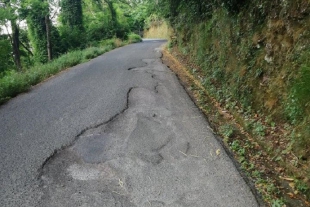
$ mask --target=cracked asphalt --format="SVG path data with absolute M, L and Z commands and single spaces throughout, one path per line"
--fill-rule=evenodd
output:
M 90 207 L 165 207 L 222 207 L 243 207 L 259 206 L 250 188 L 246 183 L 223 148 L 216 139 L 203 115 L 191 100 L 175 76 L 161 61 L 160 47 L 165 41 L 150 40 L 116 49 L 89 62 L 75 67 L 35 87 L 28 93 L 16 97 L 0 108 L 0 160 L 0 206 L 8 206 L 73 207 L 77 206 Z

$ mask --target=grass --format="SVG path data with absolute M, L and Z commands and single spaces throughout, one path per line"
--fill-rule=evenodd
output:
M 171 32 L 167 23 L 165 21 L 160 24 L 156 26 L 153 26 L 149 28 L 144 31 L 144 38 L 160 38 L 169 39 Z
M 69 52 L 50 62 L 46 64 L 38 64 L 28 69 L 23 72 L 9 71 L 0 79 L 0 104 L 2 104 L 21 93 L 28 91 L 32 86 L 37 84 L 54 75 L 61 71 L 78 64 L 83 63 L 113 49 L 124 45 L 130 43 L 138 42 L 142 41 L 140 36 L 133 34 L 129 34 L 127 42 L 124 42 L 118 39 L 113 39 L 105 40 L 100 43 L 98 47 L 90 47 L 86 49 L 82 50 L 73 51 Z
M 299 121 L 297 120 L 301 120 L 304 115 L 310 107 L 310 95 L 309 97 L 310 91 L 310 67 L 307 65 L 302 65 L 299 71 L 298 78 L 297 77 L 293 84 L 290 92 L 289 103 L 287 104 L 286 111 L 289 116 L 290 120 L 294 123 Z

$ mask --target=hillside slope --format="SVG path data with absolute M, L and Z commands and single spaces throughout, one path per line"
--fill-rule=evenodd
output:
M 262 173 L 271 173 L 276 179 L 280 176 L 287 178 L 284 185 L 294 193 L 288 197 L 304 200 L 303 205 L 309 205 L 310 195 L 310 124 L 310 15 L 310 0 L 295 0 L 273 1 L 261 0 L 249 3 L 238 1 L 216 1 L 211 5 L 205 2 L 191 0 L 185 4 L 179 3 L 176 12 L 166 16 L 175 32 L 171 36 L 169 47 L 171 51 L 187 64 L 189 70 L 201 83 L 209 96 L 214 97 L 222 109 L 230 112 L 245 131 L 252 137 L 273 164 L 266 166 Z M 232 146 L 237 138 L 233 133 L 228 133 L 226 144 Z M 229 131 L 229 127 L 225 130 L 219 130 L 224 137 Z M 169 1 L 171 10 L 173 1 Z M 281 180 L 276 184 L 281 185 Z

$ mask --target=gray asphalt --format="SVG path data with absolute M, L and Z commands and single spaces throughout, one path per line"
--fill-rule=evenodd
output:
M 29 92 L 16 97 L 0 108 L 0 184 L 0 206 L 47 206 L 62 207 L 89 206 L 112 207 L 116 206 L 133 207 L 148 206 L 159 207 L 163 206 L 174 207 L 238 206 L 243 207 L 258 206 L 253 194 L 222 147 L 217 141 L 204 117 L 187 95 L 176 77 L 160 60 L 161 54 L 159 48 L 164 42 L 152 40 L 123 47 L 107 53 L 89 62 L 75 67 L 35 87 Z

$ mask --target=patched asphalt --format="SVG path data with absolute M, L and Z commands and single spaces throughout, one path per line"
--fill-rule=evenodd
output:
M 163 44 L 163 40 L 150 40 L 116 49 L 87 63 L 77 66 L 46 82 L 33 88 L 30 92 L 13 99 L 0 108 L 1 149 L 0 154 L 1 162 L 0 177 L 2 185 L 0 189 L 0 206 L 67 206 L 112 207 L 116 206 L 133 207 L 148 206 L 159 207 L 163 206 L 174 207 L 204 207 L 209 206 L 242 207 L 259 206 L 254 195 L 216 138 L 203 115 L 188 96 L 176 77 L 161 61 L 161 53 L 159 47 Z

